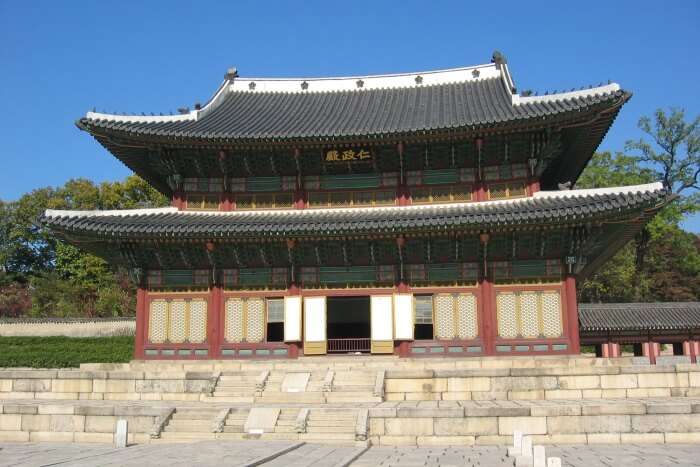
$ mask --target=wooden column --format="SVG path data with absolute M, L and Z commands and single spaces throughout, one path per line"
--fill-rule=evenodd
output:
M 175 207 L 179 210 L 184 210 L 185 208 L 185 200 L 183 192 L 175 191 L 171 199 L 171 207 Z
M 539 180 L 535 179 L 530 179 L 528 182 L 528 186 L 527 191 L 528 189 L 528 195 L 532 196 L 532 195 L 540 191 L 540 184 Z
M 148 318 L 147 303 L 146 305 L 147 295 L 145 287 L 139 286 L 137 290 L 136 317 L 135 343 L 134 358 L 137 359 L 143 359 L 145 356 L 144 347 L 147 339 L 146 332 L 146 323 Z
M 579 327 L 576 290 L 576 279 L 572 274 L 568 274 L 565 279 L 565 286 L 566 308 L 568 328 L 567 331 L 569 338 L 570 346 L 569 353 L 576 354 L 580 353 Z
M 479 284 L 479 305 L 481 327 L 481 331 L 483 349 L 484 355 L 496 355 L 496 350 L 495 343 L 498 329 L 496 312 L 496 308 L 494 300 L 494 290 L 493 283 L 488 274 L 487 260 L 488 254 L 488 243 L 490 239 L 489 233 L 484 232 L 479 235 L 479 239 L 483 250 L 483 261 Z
M 656 358 L 659 354 L 659 344 L 655 342 L 643 342 L 642 345 L 642 355 L 648 357 L 651 364 L 656 364 Z
M 482 160 L 482 156 L 483 138 L 477 137 L 474 141 L 477 153 L 477 161 L 475 175 L 476 184 L 475 185 L 475 201 L 486 201 L 488 197 L 487 198 L 486 188 L 483 179 Z
M 223 292 L 222 288 L 220 284 L 215 284 L 210 290 L 207 313 L 207 341 L 209 345 L 209 354 L 208 358 L 212 359 L 219 358 L 221 354 L 221 325 L 224 307 Z
M 294 193 L 294 203 L 293 205 L 295 209 L 306 209 L 306 193 L 303 186 L 300 161 L 301 153 L 300 148 L 294 148 L 293 152 L 296 166 L 297 170 L 296 185 L 296 189 Z
M 692 340 L 688 340 L 683 342 L 683 355 L 689 356 L 691 363 L 697 363 L 697 358 L 700 353 L 700 341 Z

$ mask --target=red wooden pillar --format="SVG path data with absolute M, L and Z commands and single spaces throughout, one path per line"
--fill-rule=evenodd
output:
M 147 295 L 145 287 L 139 287 L 137 290 L 136 317 L 135 342 L 134 359 L 143 359 L 145 356 L 144 348 L 146 339 L 146 335 L 145 330 L 148 317 L 146 306 Z
M 530 196 L 535 195 L 533 194 L 539 191 L 540 191 L 540 183 L 538 179 L 530 179 L 528 182 L 528 193 Z
M 659 354 L 659 344 L 655 342 L 643 342 L 642 345 L 642 352 L 643 356 L 648 357 L 651 364 L 656 364 L 656 358 Z
M 602 356 L 604 358 L 615 358 L 621 356 L 620 343 L 609 342 L 601 344 Z
M 214 285 L 210 290 L 209 299 L 209 303 L 207 315 L 207 339 L 209 346 L 209 358 L 219 358 L 221 353 L 221 323 L 224 305 L 223 300 L 223 291 L 221 285 Z
M 565 286 L 566 308 L 568 328 L 567 330 L 569 338 L 570 346 L 569 352 L 575 354 L 580 353 L 579 325 L 578 318 L 576 287 L 576 278 L 572 275 L 567 275 L 565 279 Z
M 700 353 L 700 341 L 691 340 L 683 341 L 683 355 L 689 356 L 691 363 L 697 363 L 697 358 Z
M 496 355 L 495 343 L 498 326 L 497 321 L 494 290 L 493 283 L 488 277 L 484 277 L 479 285 L 481 306 L 482 334 L 483 352 L 487 355 Z
M 175 207 L 179 210 L 181 210 L 185 209 L 185 203 L 184 194 L 178 191 L 175 191 L 171 199 L 171 207 Z

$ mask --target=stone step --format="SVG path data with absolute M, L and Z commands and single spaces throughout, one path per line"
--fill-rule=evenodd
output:
M 255 403 L 324 403 L 326 400 L 323 393 L 318 392 L 314 393 L 302 392 L 295 393 L 291 392 L 287 392 L 269 393 L 265 391 L 262 396 L 255 396 Z
M 222 390 L 217 389 L 214 393 L 215 396 L 220 396 L 239 397 L 254 396 L 255 392 L 254 390 L 248 391 L 244 391 L 224 389 Z
M 326 400 L 328 403 L 343 402 L 355 402 L 359 403 L 370 402 L 382 402 L 382 397 L 374 396 L 372 392 L 359 392 L 332 392 L 326 393 Z
M 333 384 L 332 392 L 372 392 L 374 385 L 337 385 Z
M 325 412 L 321 410 L 311 410 L 309 417 L 310 420 L 344 420 L 355 419 L 357 415 L 355 409 L 351 409 L 346 411 L 330 412 Z
M 321 443 L 338 444 L 347 442 L 350 443 L 355 443 L 355 436 L 354 432 L 352 433 L 307 433 L 299 434 L 299 440 L 314 443 Z
M 213 423 L 209 422 L 201 425 L 199 424 L 188 423 L 176 424 L 168 424 L 164 429 L 165 432 L 188 433 L 186 432 L 201 433 L 212 433 L 212 424 Z
M 240 391 L 251 392 L 255 391 L 256 387 L 255 385 L 217 385 L 215 389 L 215 391 L 225 390 L 232 391 Z
M 307 430 L 306 428 L 307 433 L 354 433 L 354 423 L 353 426 L 311 426 L 307 425 Z
M 210 432 L 211 433 L 193 432 L 169 432 L 165 431 L 161 432 L 160 439 L 163 441 L 183 441 L 202 440 L 206 440 L 215 439 L 215 434 Z
M 210 409 L 203 408 L 196 412 L 192 412 L 182 413 L 177 411 L 171 416 L 171 421 L 176 421 L 180 420 L 187 421 L 212 420 L 216 415 L 219 411 L 210 411 Z
M 226 424 L 223 428 L 223 432 L 226 433 L 242 433 L 243 431 L 244 425 L 242 424 L 232 425 Z
M 223 402 L 240 403 L 252 403 L 256 400 L 254 396 L 231 396 L 223 394 L 216 394 L 216 393 L 212 396 L 203 398 L 203 401 L 208 402 L 212 402 L 219 403 Z
M 337 420 L 333 421 L 327 420 L 322 421 L 312 420 L 307 420 L 307 430 L 313 429 L 320 430 L 326 429 L 338 431 L 353 430 L 355 425 L 355 420 Z

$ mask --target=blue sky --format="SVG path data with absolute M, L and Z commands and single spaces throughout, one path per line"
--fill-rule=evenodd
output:
M 697 78 L 700 74 L 697 47 L 700 42 L 700 3 L 694 0 L 666 2 L 654 1 L 521 2 L 427 1 L 256 1 L 139 1 L 101 2 L 0 0 L 0 132 L 3 142 L 0 152 L 0 199 L 14 199 L 37 187 L 62 184 L 71 177 L 85 177 L 97 181 L 122 179 L 130 172 L 91 138 L 77 129 L 73 122 L 90 109 L 125 112 L 168 112 L 206 100 L 219 84 L 227 67 L 236 66 L 242 76 L 321 76 L 416 71 L 487 63 L 494 48 L 505 53 L 519 89 L 560 90 L 613 80 L 634 93 L 600 148 L 604 150 L 622 150 L 626 140 L 641 136 L 635 125 L 641 116 L 650 114 L 658 107 L 683 106 L 690 117 L 700 114 Z M 685 227 L 700 233 L 700 216 L 693 217 Z

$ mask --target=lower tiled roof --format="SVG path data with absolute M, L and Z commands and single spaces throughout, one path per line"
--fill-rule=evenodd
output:
M 582 333 L 589 332 L 661 331 L 675 331 L 696 330 L 700 329 L 700 302 L 666 302 L 664 303 L 633 303 L 579 304 L 579 328 Z
M 510 200 L 451 204 L 356 208 L 255 211 L 208 212 L 180 211 L 174 208 L 122 211 L 57 211 L 47 210 L 40 220 L 45 225 L 59 232 L 81 234 L 101 238 L 167 238 L 188 239 L 297 236 L 360 235 L 432 230 L 446 230 L 551 224 L 579 223 L 597 219 L 613 218 L 617 221 L 631 218 L 644 209 L 656 209 L 668 201 L 668 195 L 660 183 L 622 188 L 540 192 L 531 197 Z

